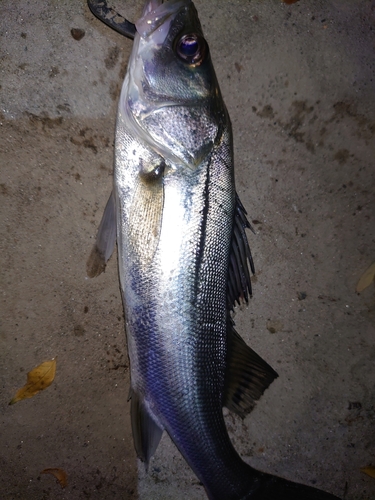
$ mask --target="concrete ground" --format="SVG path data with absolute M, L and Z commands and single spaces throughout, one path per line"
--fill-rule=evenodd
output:
M 236 448 L 253 467 L 328 490 L 347 500 L 375 499 L 375 480 L 359 470 L 375 463 L 375 296 L 373 284 L 359 295 L 354 290 L 359 277 L 375 259 L 375 2 L 371 0 L 302 0 L 290 6 L 278 0 L 196 0 L 234 130 L 237 189 L 258 234 L 249 236 L 257 269 L 251 306 L 236 313 L 237 328 L 249 344 L 277 370 L 280 375 L 244 422 L 228 413 L 227 424 Z M 136 461 L 129 424 L 129 370 L 115 257 L 108 265 L 106 273 L 92 281 L 85 277 L 85 266 L 111 186 L 114 129 L 117 101 L 132 43 L 94 19 L 83 0 L 1 0 L 0 5 L 0 141 L 1 245 L 0 418 L 0 499 L 205 499 L 204 491 L 168 438 L 164 437 L 147 475 Z M 8 407 L 12 394 L 26 382 L 26 373 L 41 362 L 57 356 L 57 375 L 52 386 L 35 397 Z M 140 15 L 143 1 L 125 2 L 112 4 L 132 21 Z M 39 473 L 49 467 L 62 467 L 68 474 L 68 486 L 63 490 L 52 476 Z

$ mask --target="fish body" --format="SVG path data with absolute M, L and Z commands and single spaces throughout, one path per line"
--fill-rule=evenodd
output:
M 229 438 L 222 412 L 223 405 L 242 416 L 249 412 L 263 392 L 277 376 L 273 369 L 246 345 L 236 332 L 230 315 L 235 303 L 245 301 L 251 292 L 249 268 L 253 266 L 245 232 L 248 225 L 245 211 L 235 191 L 231 121 L 222 98 L 210 55 L 194 5 L 190 0 L 151 0 L 146 3 L 142 16 L 136 24 L 137 31 L 120 99 L 116 126 L 114 188 L 99 230 L 95 254 L 105 261 L 110 257 L 116 236 L 110 221 L 116 220 L 119 269 L 131 371 L 131 410 L 133 434 L 137 454 L 147 464 L 155 451 L 163 432 L 167 432 L 203 485 L 209 498 L 217 500 L 296 498 L 321 500 L 337 498 L 328 494 L 278 478 L 254 470 L 240 458 Z
M 192 33 L 197 34 L 203 50 L 207 50 L 194 6 L 190 1 L 164 3 L 159 8 L 159 17 L 167 4 L 167 31 L 154 34 L 158 39 L 155 44 L 153 31 L 136 36 L 128 74 L 121 93 L 116 134 L 115 189 L 118 212 L 118 245 L 121 286 L 123 293 L 131 373 L 133 427 L 138 454 L 148 463 L 163 429 L 167 432 L 214 499 L 228 486 L 241 497 L 241 488 L 238 484 L 238 469 L 245 466 L 229 441 L 222 413 L 228 345 L 227 279 L 236 200 L 234 182 L 231 127 L 227 111 L 223 102 L 209 55 L 195 67 L 178 58 L 173 50 L 176 38 Z M 139 422 L 144 422 L 145 429 L 139 428 Z

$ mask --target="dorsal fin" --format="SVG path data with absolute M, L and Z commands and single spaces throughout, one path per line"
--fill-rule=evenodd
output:
M 227 293 L 227 303 L 228 309 L 232 311 L 235 306 L 236 302 L 240 305 L 244 302 L 248 303 L 248 300 L 252 293 L 249 266 L 253 274 L 255 271 L 252 257 L 245 230 L 248 229 L 253 230 L 246 217 L 247 213 L 240 200 L 236 192 L 235 211 L 229 263 Z
M 227 336 L 228 348 L 226 372 L 225 391 L 223 405 L 243 418 L 254 408 L 256 402 L 273 381 L 279 375 L 264 360 L 249 347 L 239 335 L 234 328 L 233 321 L 228 316 Z

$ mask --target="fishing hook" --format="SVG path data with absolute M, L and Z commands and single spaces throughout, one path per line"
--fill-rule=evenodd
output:
M 122 35 L 127 37 L 133 40 L 137 29 L 134 24 L 127 20 L 113 9 L 107 6 L 107 0 L 87 0 L 88 6 L 93 15 L 101 21 Z

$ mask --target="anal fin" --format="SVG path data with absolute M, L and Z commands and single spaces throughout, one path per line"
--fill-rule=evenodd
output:
M 87 276 L 91 278 L 99 276 L 105 269 L 107 262 L 113 253 L 116 241 L 116 234 L 117 230 L 116 225 L 116 210 L 114 194 L 112 192 L 106 205 L 99 227 L 95 243 L 92 249 L 86 265 Z
M 138 458 L 145 462 L 146 470 L 148 469 L 149 462 L 156 450 L 161 438 L 163 431 L 156 423 L 145 407 L 143 403 L 136 392 L 131 391 L 131 420 L 134 444 Z
M 235 330 L 233 324 L 232 320 L 228 317 L 228 330 L 227 334 L 228 344 L 228 351 L 226 373 L 225 392 L 223 405 L 243 418 L 253 409 L 257 401 L 272 382 L 278 375 L 268 363 L 267 363 L 247 345 Z

